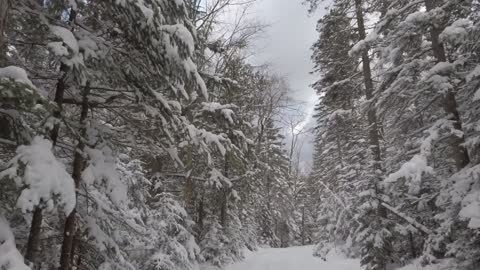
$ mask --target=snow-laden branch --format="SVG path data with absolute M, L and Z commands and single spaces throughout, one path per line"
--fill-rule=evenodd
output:
M 339 198 L 335 192 L 331 190 L 328 186 L 321 181 L 320 180 L 320 184 L 326 188 L 328 192 L 332 193 L 331 194 L 335 199 L 342 207 L 345 211 L 349 212 L 352 216 L 353 217 L 354 217 L 356 222 L 360 225 L 362 224 L 357 220 L 357 219 L 352 211 L 348 209 L 345 203 L 346 202 L 343 202 L 341 198 Z
M 390 211 L 397 216 L 408 222 L 411 225 L 420 231 L 428 235 L 434 234 L 433 233 L 433 231 L 429 229 L 425 226 L 416 221 L 412 218 L 401 212 L 397 209 L 384 202 L 382 202 L 381 205 Z
M 66 170 L 65 165 L 56 158 L 52 151 L 52 143 L 48 140 L 38 136 L 32 140 L 31 145 L 23 145 L 18 147 L 16 156 L 7 164 L 8 168 L 0 173 L 0 179 L 4 177 L 14 180 L 17 186 L 23 189 L 17 200 L 17 205 L 23 212 L 32 211 L 39 206 L 52 210 L 56 204 L 63 206 L 65 214 L 69 214 L 76 205 L 74 181 Z
M 428 158 L 431 156 L 434 142 L 439 139 L 441 130 L 443 129 L 450 130 L 450 132 L 456 136 L 460 137 L 464 134 L 459 133 L 453 126 L 451 121 L 445 119 L 441 119 L 436 122 L 425 132 L 429 135 L 421 141 L 420 148 L 420 153 L 415 155 L 408 161 L 403 164 L 400 169 L 390 174 L 384 181 L 386 183 L 392 183 L 401 178 L 405 178 L 408 182 L 410 194 L 418 194 L 420 191 L 422 180 L 423 173 L 434 175 L 434 169 L 428 165 Z

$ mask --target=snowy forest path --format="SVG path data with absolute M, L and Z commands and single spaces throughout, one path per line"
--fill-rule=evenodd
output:
M 360 264 L 359 260 L 349 259 L 339 255 L 330 253 L 325 261 L 318 257 L 314 257 L 312 254 L 313 246 L 300 246 L 302 247 L 278 248 L 265 248 L 253 253 L 248 254 L 246 259 L 244 261 L 234 264 L 227 268 L 227 270 L 361 270 Z

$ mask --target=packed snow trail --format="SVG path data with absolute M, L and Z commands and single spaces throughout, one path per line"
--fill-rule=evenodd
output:
M 323 261 L 321 258 L 312 256 L 313 246 L 304 246 L 300 247 L 280 248 L 271 248 L 261 249 L 257 252 L 249 253 L 244 261 L 234 264 L 227 268 L 227 270 L 362 270 L 359 260 L 349 259 L 344 256 L 336 254 L 333 252 L 327 255 L 327 261 Z

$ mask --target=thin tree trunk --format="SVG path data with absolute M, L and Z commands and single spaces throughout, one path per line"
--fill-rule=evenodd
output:
M 228 197 L 230 193 L 231 188 L 227 186 L 228 187 L 222 187 L 221 192 L 222 192 L 221 197 L 222 195 L 221 202 L 220 222 L 222 226 L 226 227 L 228 223 Z M 229 176 L 230 165 L 229 158 L 229 153 L 226 153 L 224 159 L 224 175 L 228 180 Z M 234 137 L 233 136 L 231 132 L 229 134 L 229 138 L 230 138 Z
M 40 207 L 38 207 L 34 210 L 32 219 L 30 232 L 27 244 L 27 248 L 25 258 L 27 261 L 33 263 L 34 261 L 35 255 L 38 249 L 39 241 L 41 230 L 41 226 L 43 213 L 43 209 Z M 66 89 L 66 73 L 64 73 L 57 83 L 54 101 L 58 109 L 54 111 L 53 115 L 59 123 L 63 106 L 63 99 L 64 93 Z M 58 139 L 60 124 L 56 123 L 53 128 L 50 134 L 50 137 L 52 141 L 52 146 L 55 147 Z
M 0 0 L 0 66 L 5 66 L 6 54 L 6 48 L 4 38 L 4 34 L 6 29 L 7 19 L 10 7 L 10 0 Z
M 77 256 L 74 255 L 79 252 L 76 251 L 79 250 L 81 235 L 79 230 L 76 230 L 73 242 L 72 244 L 70 262 L 72 266 L 77 266 L 77 269 L 80 262 L 80 258 L 81 254 L 77 254 L 79 255 Z
M 380 146 L 379 139 L 378 126 L 376 112 L 374 106 L 370 105 L 368 112 L 369 133 L 370 149 L 373 155 L 374 165 L 375 170 L 381 169 L 380 163 L 381 161 Z M 368 53 L 368 48 L 365 48 L 362 52 L 363 78 L 364 76 L 365 94 L 367 100 L 371 101 L 373 98 L 373 93 L 374 89 L 370 65 L 370 59 Z M 356 13 L 359 36 L 360 41 L 366 39 L 366 32 L 365 28 L 363 15 L 362 0 L 355 0 Z
M 43 216 L 41 208 L 38 207 L 34 210 L 30 229 L 30 232 L 27 244 L 27 248 L 25 256 L 25 260 L 29 263 L 33 263 L 33 260 L 38 249 L 40 232 L 41 228 L 42 220 Z
M 84 168 L 85 162 L 83 154 L 85 146 L 84 141 L 84 137 L 86 134 L 86 121 L 88 114 L 89 105 L 88 104 L 88 97 L 90 90 L 90 86 L 88 81 L 84 90 L 82 102 L 82 106 L 80 118 L 80 124 L 82 127 L 81 133 L 81 137 L 78 142 L 74 156 L 73 165 L 72 177 L 75 183 L 76 190 L 78 190 L 81 180 L 81 174 Z M 65 222 L 64 231 L 64 236 L 61 251 L 60 266 L 59 270 L 67 270 L 71 269 L 71 264 L 73 257 L 72 250 L 73 252 L 73 242 L 75 237 L 76 231 L 76 207 L 67 218 Z
M 381 193 L 381 189 L 379 185 L 380 178 L 379 173 L 382 169 L 381 162 L 381 157 L 378 127 L 376 112 L 375 107 L 370 103 L 368 111 L 369 137 L 369 147 L 373 157 L 373 167 L 375 178 L 375 182 L 374 184 L 377 195 Z M 369 48 L 367 47 L 362 52 L 363 78 L 364 76 L 365 93 L 367 100 L 372 101 L 373 99 L 373 92 L 374 90 L 372 76 L 370 65 L 370 59 L 368 53 Z M 363 41 L 366 37 L 366 33 L 363 14 L 362 0 L 355 0 L 356 15 L 359 34 L 359 39 Z M 378 215 L 381 217 L 386 217 L 386 210 L 379 202 Z
M 188 174 L 185 181 L 184 190 L 184 196 L 185 208 L 189 213 L 190 214 L 194 215 L 196 210 L 195 205 L 196 200 L 195 195 L 195 185 L 193 180 L 191 177 L 193 169 L 193 152 L 192 147 L 191 145 L 187 151 L 187 158 L 186 167 L 188 170 Z
M 205 214 L 204 205 L 204 201 L 203 194 L 199 202 L 198 209 L 198 216 L 197 223 L 199 227 L 199 230 L 200 232 L 203 231 L 204 220 Z
M 414 241 L 412 232 L 409 232 L 409 238 L 410 250 L 412 258 L 417 258 L 417 254 L 415 246 L 415 241 Z
M 72 245 L 75 232 L 75 221 L 76 209 L 75 207 L 66 219 L 64 226 L 64 237 L 61 249 L 60 265 L 60 269 L 67 270 L 70 268 Z M 72 177 L 75 183 L 76 190 L 78 186 L 83 168 L 83 142 L 81 137 L 76 149 L 75 149 L 73 165 Z M 82 109 L 80 119 L 80 125 L 84 124 L 88 111 L 88 92 L 90 91 L 88 83 L 84 90 L 84 94 L 82 102 Z M 69 69 L 63 62 L 60 68 L 64 73 L 64 79 L 60 81 L 59 85 L 63 86 L 64 90 L 66 87 L 66 76 Z M 77 14 L 73 7 L 70 11 L 69 20 L 69 24 L 73 23 Z M 55 100 L 59 99 L 63 102 L 63 92 L 60 96 L 57 91 L 55 98 Z M 59 128 L 57 124 L 52 132 L 58 136 Z M 85 129 L 81 132 L 84 133 Z M 54 113 L 54 117 L 55 115 L 57 112 Z
M 222 191 L 221 198 L 221 203 L 220 220 L 220 224 L 225 228 L 227 224 L 227 190 L 224 188 L 222 188 L 221 193 Z
M 302 227 L 301 232 L 301 240 L 302 246 L 305 245 L 305 206 L 302 206 L 302 212 L 301 229 Z
M 465 141 L 464 136 L 460 137 L 452 134 L 449 139 L 453 158 L 454 158 L 457 170 L 460 170 L 466 166 L 467 166 L 470 161 L 467 149 L 464 146 Z M 448 89 L 444 96 L 444 110 L 449 120 L 453 121 L 453 128 L 462 132 L 462 122 L 458 110 L 455 94 L 452 89 Z M 433 54 L 437 61 L 438 62 L 447 62 L 447 59 L 444 46 L 440 41 L 439 36 L 443 29 L 443 27 L 433 24 L 430 31 Z M 437 0 L 425 0 L 426 11 L 430 11 L 437 7 Z
M 377 120 L 376 110 L 374 104 L 369 104 L 368 113 L 369 135 L 369 146 L 373 160 L 373 166 L 372 166 L 374 177 L 373 184 L 375 188 L 375 192 L 378 197 L 378 206 L 376 210 L 376 213 L 379 219 L 378 225 L 383 226 L 382 222 L 387 216 L 386 208 L 381 205 L 380 198 L 382 191 L 379 183 L 381 179 L 380 173 L 382 169 L 379 136 L 379 130 Z M 362 52 L 362 64 L 366 99 L 371 102 L 373 99 L 373 93 L 374 89 L 370 64 L 370 60 L 368 52 L 370 48 L 367 46 Z M 355 0 L 355 4 L 357 24 L 360 40 L 364 40 L 366 37 L 366 32 L 364 22 L 362 0 Z M 387 261 L 380 263 L 380 261 L 374 269 L 386 269 Z

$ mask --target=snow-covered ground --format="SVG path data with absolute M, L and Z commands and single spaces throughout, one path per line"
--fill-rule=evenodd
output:
M 312 252 L 313 246 L 303 246 L 301 247 L 279 248 L 269 248 L 261 249 L 257 252 L 249 253 L 244 261 L 234 264 L 227 268 L 227 270 L 361 270 L 360 264 L 359 260 L 349 259 L 344 256 L 331 252 L 327 257 L 327 261 L 323 261 L 321 258 L 312 256 Z

